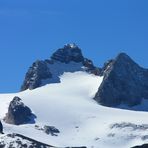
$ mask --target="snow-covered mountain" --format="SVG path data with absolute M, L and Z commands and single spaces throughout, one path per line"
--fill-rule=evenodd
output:
M 98 74 L 100 71 L 99 69 L 94 66 L 92 61 L 88 59 L 83 57 L 81 50 L 77 45 L 73 44 L 67 44 L 62 48 L 58 49 L 55 53 L 53 53 L 50 59 L 48 59 L 40 61 L 39 60 L 33 63 L 33 65 L 31 66 L 26 74 L 26 76 L 23 84 L 21 88 L 21 90 L 32 89 L 42 86 L 46 84 L 52 83 L 56 83 L 60 82 L 59 76 L 63 74 L 65 72 L 85 71 L 86 71 L 90 73 Z
M 68 44 L 56 51 L 49 60 L 39 61 L 35 62 L 29 69 L 27 73 L 22 87 L 21 92 L 9 94 L 0 94 L 0 116 L 4 129 L 4 134 L 0 134 L 0 146 L 3 147 L 50 147 L 54 146 L 58 148 L 71 147 L 104 148 L 128 148 L 146 143 L 148 143 L 148 113 L 146 112 L 148 109 L 147 90 L 147 70 L 140 67 L 129 57 L 125 54 L 119 54 L 116 58 L 105 63 L 104 68 L 98 68 L 94 66 L 91 60 L 84 58 L 79 47 L 74 44 Z M 144 110 L 142 111 L 134 111 L 132 110 Z M 126 110 L 118 108 L 126 108 Z

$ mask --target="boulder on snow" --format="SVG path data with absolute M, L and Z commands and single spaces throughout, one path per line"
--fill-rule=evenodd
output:
M 57 136 L 58 132 L 59 134 L 60 132 L 58 129 L 53 126 L 49 126 L 45 125 L 43 129 L 46 134 L 51 134 L 53 136 Z
M 24 105 L 24 104 L 20 98 L 16 96 L 16 98 L 15 96 L 11 102 L 10 102 L 8 110 L 8 113 L 7 113 L 5 118 L 4 119 L 5 122 L 11 124 L 17 125 L 24 124 L 30 122 L 28 123 L 32 123 L 36 122 L 34 120 L 35 116 L 32 112 L 30 108 Z

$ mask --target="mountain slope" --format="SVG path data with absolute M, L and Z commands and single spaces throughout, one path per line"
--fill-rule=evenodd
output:
M 94 66 L 92 61 L 83 56 L 80 48 L 74 44 L 67 44 L 62 48 L 58 49 L 51 57 L 50 59 L 34 62 L 27 72 L 24 82 L 21 88 L 21 92 L 13 94 L 0 94 L 0 119 L 3 119 L 4 130 L 5 134 L 0 136 L 0 144 L 6 144 L 6 148 L 11 145 L 19 148 L 22 143 L 25 145 L 43 144 L 45 147 L 51 145 L 59 148 L 72 147 L 80 147 L 82 146 L 90 148 L 128 148 L 137 145 L 141 145 L 148 142 L 148 112 L 136 112 L 130 110 L 137 110 L 148 111 L 148 70 L 141 67 L 132 60 L 129 56 L 124 53 L 120 53 L 116 58 L 106 62 L 103 68 L 98 68 Z M 118 108 L 125 108 L 129 110 L 116 109 Z
M 139 105 L 143 99 L 148 99 L 148 70 L 141 67 L 136 63 L 127 55 L 125 53 L 121 53 L 114 59 L 110 60 L 104 64 L 104 68 L 99 68 L 95 66 L 92 61 L 84 57 L 81 50 L 77 45 L 73 44 L 68 44 L 61 48 L 60 48 L 53 53 L 50 58 L 43 61 L 38 61 L 34 62 L 32 66 L 31 66 L 26 74 L 24 82 L 21 88 L 22 91 L 29 89 L 31 90 L 51 83 L 59 83 L 60 81 L 59 76 L 66 72 L 71 72 L 82 71 L 94 74 L 100 76 L 104 77 L 103 81 L 94 98 L 98 103 L 103 105 L 112 107 L 122 105 L 132 106 Z
M 128 148 L 148 141 L 146 137 L 147 135 L 148 127 L 147 122 L 148 124 L 148 113 L 142 112 L 137 112 L 117 109 L 105 107 L 97 104 L 92 98 L 94 97 L 97 90 L 103 79 L 103 77 L 93 75 L 85 72 L 80 71 L 72 73 L 66 72 L 60 78 L 60 83 L 49 84 L 45 86 L 32 90 L 27 90 L 19 93 L 13 94 L 0 94 L 0 104 L 2 105 L 0 109 L 0 119 L 4 118 L 5 114 L 7 111 L 9 103 L 13 98 L 15 96 L 19 96 L 27 106 L 31 108 L 35 115 L 37 116 L 35 124 L 27 124 L 18 126 L 12 125 L 7 124 L 3 122 L 4 126 L 4 131 L 6 134 L 13 133 L 18 133 L 44 143 L 55 146 L 59 147 L 74 146 L 86 146 L 89 148 L 93 147 L 96 148 L 118 148 L 116 147 L 124 148 Z M 46 125 L 55 126 L 60 132 L 57 136 L 47 135 L 43 130 L 39 130 Z M 133 131 L 133 127 L 137 127 Z

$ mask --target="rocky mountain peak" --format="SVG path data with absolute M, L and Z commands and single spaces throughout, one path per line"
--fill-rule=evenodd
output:
M 123 71 L 124 70 L 131 72 L 133 71 L 134 72 L 136 71 L 134 70 L 141 71 L 142 67 L 141 67 L 136 63 L 135 62 L 132 58 L 131 58 L 125 53 L 120 53 L 113 59 L 109 60 L 106 62 L 105 63 L 103 68 L 102 69 L 102 75 L 106 75 L 112 71 L 113 70 L 119 69 L 122 70 L 118 73 L 122 73 Z
M 118 58 L 121 59 L 119 58 L 126 59 L 132 59 L 124 52 L 122 52 L 118 54 L 116 58 Z
M 75 62 L 83 62 L 84 58 L 82 54 L 81 50 L 77 45 L 73 43 L 74 44 L 67 44 L 62 48 L 59 49 L 54 53 L 53 54 L 51 57 L 51 59 L 55 61 L 59 61 L 64 63 L 68 63 L 72 61 Z
M 88 59 L 83 57 L 81 50 L 77 45 L 73 43 L 74 44 L 68 44 L 64 45 L 64 47 L 59 49 L 54 52 L 50 59 L 42 60 L 38 60 L 31 65 L 33 66 L 31 66 L 26 74 L 25 79 L 21 88 L 21 91 L 23 91 L 27 89 L 34 89 L 47 84 L 52 83 L 59 83 L 60 81 L 60 80 L 59 76 L 66 72 L 85 71 L 89 73 L 94 73 L 92 74 L 99 75 L 100 73 L 100 69 L 94 66 L 92 61 Z
M 107 63 L 106 62 L 102 71 L 104 78 L 102 83 L 96 95 L 95 100 L 96 100 L 103 105 L 108 106 L 116 106 L 122 104 L 120 103 L 126 104 L 130 106 L 133 106 L 139 104 L 142 100 L 143 98 L 148 99 L 148 70 L 145 69 L 141 67 L 131 59 L 128 55 L 124 53 L 120 53 L 115 59 L 109 60 Z
M 126 65 L 131 65 L 136 66 L 140 68 L 140 66 L 129 56 L 125 53 L 119 53 L 115 59 L 115 60 L 113 61 L 118 62 L 123 65 L 123 64 Z

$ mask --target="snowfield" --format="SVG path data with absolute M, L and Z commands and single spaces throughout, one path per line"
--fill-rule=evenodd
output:
M 23 135 L 34 139 L 47 144 L 52 145 L 59 147 L 72 146 L 86 146 L 89 148 L 127 148 L 148 142 L 148 113 L 146 112 L 134 111 L 112 108 L 102 106 L 97 103 L 92 99 L 97 91 L 104 77 L 95 76 L 84 72 L 81 71 L 77 72 L 67 72 L 60 76 L 60 83 L 49 84 L 39 88 L 32 90 L 27 90 L 23 92 L 11 94 L 0 94 L 0 115 L 1 121 L 7 112 L 10 101 L 12 100 L 14 96 L 18 96 L 23 100 L 24 104 L 31 108 L 34 114 L 37 116 L 35 124 L 27 124 L 18 126 L 7 124 L 3 122 L 5 134 L 12 133 L 18 133 Z M 41 130 L 37 130 L 34 125 L 38 125 L 40 127 L 44 127 L 44 125 L 54 126 L 61 131 L 58 136 L 54 136 L 48 135 Z M 4 135 L 0 135 L 1 137 Z

